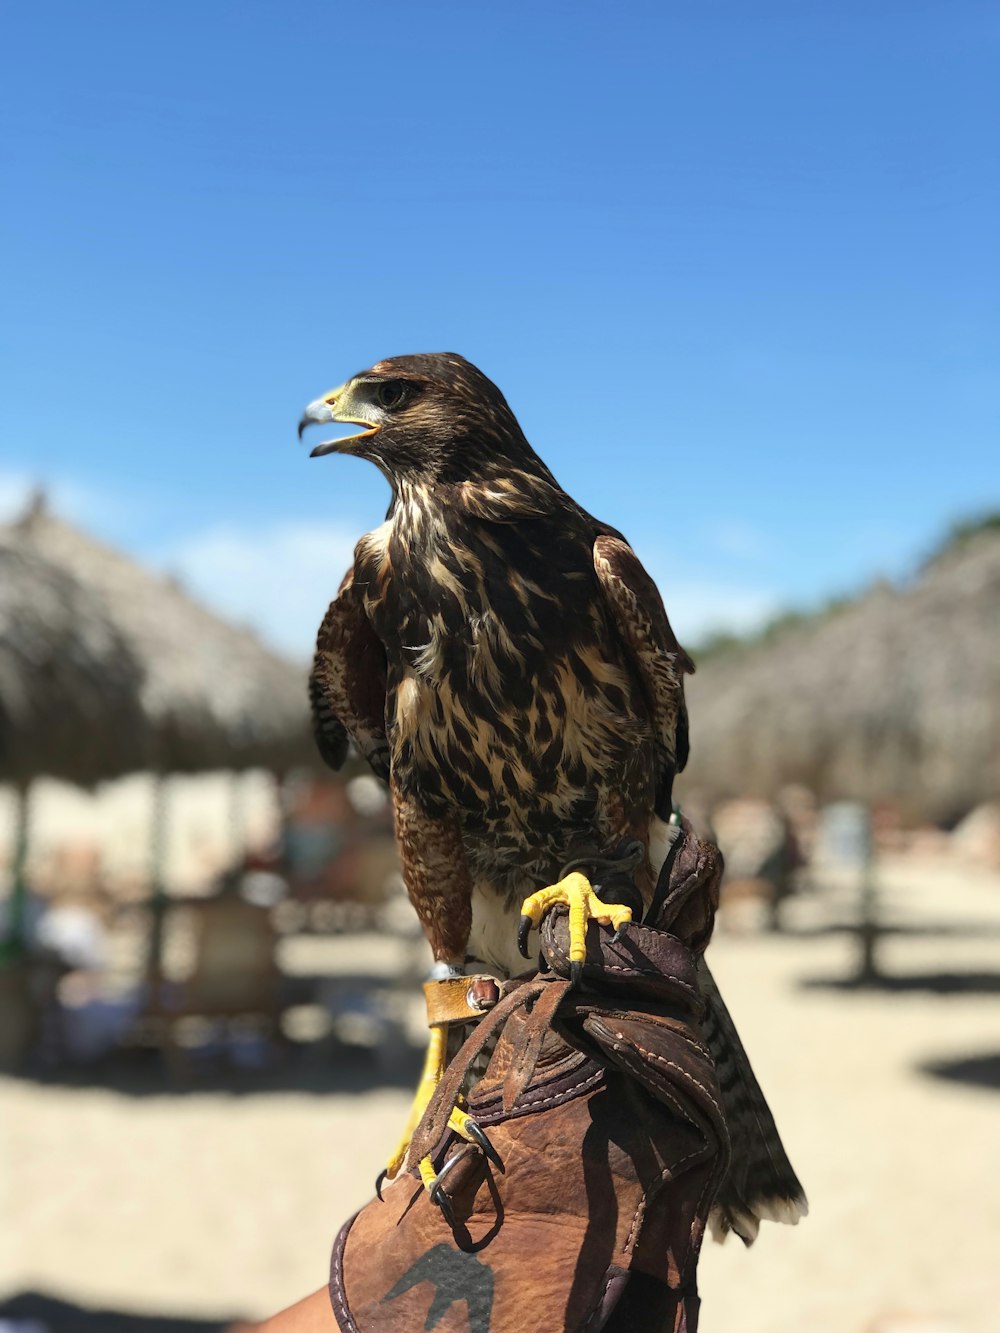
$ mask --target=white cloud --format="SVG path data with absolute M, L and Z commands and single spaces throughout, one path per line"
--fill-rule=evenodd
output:
M 672 626 L 679 640 L 686 646 L 696 645 L 709 634 L 720 631 L 743 633 L 760 627 L 778 611 L 780 602 L 773 593 L 765 589 L 705 580 L 690 580 L 681 578 L 659 583 Z
M 71 478 L 33 476 L 24 472 L 0 469 L 0 521 L 9 522 L 24 512 L 34 495 L 40 492 L 51 510 L 91 531 L 100 530 L 126 512 L 125 502 L 105 492 L 100 492 Z
M 638 546 L 637 552 L 660 590 L 673 628 L 682 644 L 689 647 L 715 632 L 744 633 L 759 628 L 777 613 L 788 602 L 778 589 L 756 569 L 753 576 L 741 577 L 737 570 L 732 578 L 726 569 L 720 574 L 710 569 L 703 570 L 699 561 L 685 553 L 655 542 L 648 546 Z
M 0 472 L 0 520 L 7 521 L 22 511 L 31 492 L 30 482 L 20 475 L 6 472 Z
M 243 529 L 233 526 L 220 527 L 189 538 L 172 548 L 159 563 L 170 572 L 177 574 L 189 590 L 211 607 L 237 621 L 251 625 L 278 648 L 301 659 L 311 654 L 318 626 L 350 563 L 359 532 L 330 524 L 291 522 L 258 529 Z
M 707 541 L 716 551 L 742 562 L 763 560 L 775 554 L 775 543 L 770 534 L 738 519 L 727 519 L 712 523 L 707 530 Z

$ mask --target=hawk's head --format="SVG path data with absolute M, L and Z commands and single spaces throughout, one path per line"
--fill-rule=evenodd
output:
M 299 424 L 299 436 L 312 423 L 340 422 L 363 426 L 360 432 L 324 441 L 312 449 L 312 458 L 335 452 L 371 459 L 394 485 L 400 480 L 461 481 L 510 462 L 522 467 L 536 458 L 500 390 L 478 369 L 456 353 L 406 355 L 382 361 L 309 404 Z

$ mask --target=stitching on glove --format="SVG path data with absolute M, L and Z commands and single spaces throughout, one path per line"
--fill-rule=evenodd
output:
M 645 1192 L 637 1207 L 628 1233 L 622 1248 L 622 1254 L 628 1254 L 632 1248 L 634 1235 L 646 1209 L 647 1195 L 652 1193 L 652 1189 Z M 699 1148 L 682 1158 L 671 1167 L 664 1168 L 656 1179 L 660 1185 L 679 1174 L 681 1168 L 691 1161 L 704 1155 L 704 1148 Z

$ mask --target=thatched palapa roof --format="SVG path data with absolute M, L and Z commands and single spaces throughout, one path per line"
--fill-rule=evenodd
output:
M 311 760 L 313 752 L 307 721 L 306 670 L 267 649 L 251 631 L 228 623 L 201 605 L 172 580 L 147 570 L 123 554 L 106 547 L 36 502 L 26 515 L 0 532 L 0 537 L 30 558 L 42 559 L 85 588 L 140 670 L 139 696 L 152 741 L 151 764 L 163 772 L 262 765 L 276 768 Z
M 786 783 L 805 783 L 823 799 L 891 800 L 914 818 L 949 820 L 1000 794 L 1000 531 L 985 522 L 978 531 L 973 525 L 926 566 L 914 583 L 900 588 L 880 586 L 831 613 L 804 620 L 754 643 L 733 647 L 702 661 L 688 688 L 693 756 L 681 790 L 699 788 L 711 797 L 745 794 L 773 797 Z
M 121 636 L 105 614 L 97 597 L 71 576 L 5 533 L 0 538 L 0 781 L 24 784 L 42 773 L 85 785 L 145 766 L 148 755 L 149 736 L 139 697 L 142 672 Z

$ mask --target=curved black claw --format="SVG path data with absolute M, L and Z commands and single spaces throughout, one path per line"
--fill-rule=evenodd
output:
M 379 1174 L 375 1183 L 375 1193 L 380 1202 L 384 1201 L 382 1195 L 381 1188 L 388 1176 L 388 1169 L 383 1169 Z
M 572 988 L 578 988 L 582 985 L 583 979 L 583 963 L 579 961 L 570 961 L 570 980 Z
M 499 1154 L 481 1127 L 474 1121 L 469 1120 L 465 1125 L 465 1131 L 479 1147 L 487 1158 L 501 1173 L 505 1172 L 505 1167 Z
M 519 924 L 517 941 L 519 950 L 523 957 L 530 958 L 528 943 L 530 933 L 533 923 L 531 917 L 523 913 L 520 918 Z
M 434 1181 L 428 1193 L 430 1200 L 440 1208 L 449 1226 L 454 1230 L 455 1224 L 455 1218 L 450 1198 L 443 1188 L 440 1176 Z

